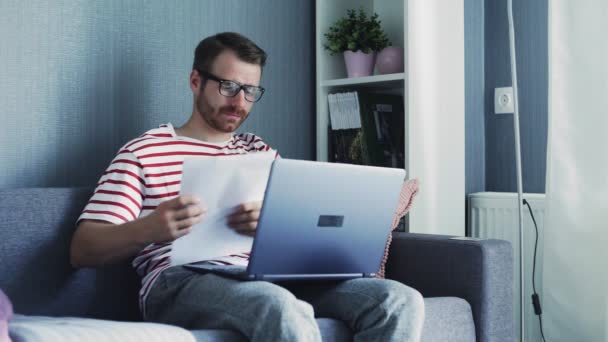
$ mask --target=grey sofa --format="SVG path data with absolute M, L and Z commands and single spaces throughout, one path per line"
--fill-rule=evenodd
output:
M 0 286 L 12 301 L 17 315 L 9 323 L 9 331 L 14 341 L 35 340 L 45 336 L 57 336 L 54 331 L 85 335 L 89 341 L 93 335 L 102 340 L 122 340 L 129 329 L 122 331 L 120 335 L 102 335 L 113 327 L 125 326 L 135 332 L 129 340 L 141 335 L 143 340 L 152 340 L 144 336 L 145 331 L 162 341 L 162 332 L 176 337 L 181 334 L 191 340 L 204 341 L 239 341 L 246 340 L 239 334 L 231 331 L 209 330 L 189 331 L 176 327 L 142 323 L 138 310 L 137 295 L 139 280 L 127 263 L 99 269 L 73 269 L 69 262 L 69 245 L 75 221 L 91 194 L 90 188 L 27 188 L 0 190 Z M 514 337 L 512 284 L 513 264 L 512 248 L 508 242 L 497 240 L 465 240 L 433 235 L 395 233 L 387 266 L 387 277 L 400 281 L 420 291 L 425 298 L 425 321 L 422 341 L 479 341 L 484 342 L 513 341 Z M 332 319 L 320 318 L 318 321 L 325 341 L 348 341 L 352 339 L 351 333 L 345 325 Z M 97 327 L 99 335 L 95 335 L 90 327 Z M 69 328 L 76 326 L 78 331 L 69 332 Z

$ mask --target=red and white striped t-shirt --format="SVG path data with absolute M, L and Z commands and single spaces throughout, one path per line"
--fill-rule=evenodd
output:
M 183 162 L 185 158 L 225 157 L 236 154 L 244 154 L 258 152 L 275 152 L 258 137 L 249 133 L 235 135 L 228 141 L 221 143 L 210 143 L 186 137 L 177 136 L 172 125 L 168 123 L 151 130 L 122 147 L 99 181 L 94 193 L 78 220 L 87 219 L 101 220 L 116 224 L 121 224 L 150 214 L 160 203 L 177 197 L 180 192 Z M 170 266 L 171 248 L 172 242 L 166 243 L 153 243 L 144 248 L 134 259 L 132 264 L 142 279 L 142 286 L 140 292 L 140 305 L 145 316 L 145 299 L 154 281 L 162 271 Z M 220 258 L 211 262 L 226 264 L 244 264 L 248 262 L 249 250 L 243 253 Z

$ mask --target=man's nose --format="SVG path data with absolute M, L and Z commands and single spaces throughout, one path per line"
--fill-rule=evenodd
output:
M 247 100 L 245 98 L 245 93 L 244 89 L 239 89 L 239 90 L 235 96 L 231 97 L 231 103 L 234 104 L 238 104 L 242 106 L 242 105 L 246 104 Z

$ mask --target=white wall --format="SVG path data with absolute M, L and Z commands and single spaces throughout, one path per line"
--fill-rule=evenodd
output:
M 439 0 L 410 0 L 408 4 L 408 34 L 409 40 L 408 53 L 410 74 L 406 76 L 408 80 L 409 93 L 407 97 L 409 107 L 411 134 L 407 145 L 410 156 L 409 178 L 419 178 L 421 190 L 412 209 L 409 226 L 411 232 L 417 232 L 456 235 L 464 235 L 465 219 L 465 154 L 464 91 L 465 87 L 464 74 L 464 5 L 462 0 L 447 1 Z

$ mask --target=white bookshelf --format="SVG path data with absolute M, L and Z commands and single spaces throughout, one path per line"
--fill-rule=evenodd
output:
M 380 88 L 397 88 L 402 89 L 405 75 L 404 73 L 394 73 L 396 74 L 375 75 L 362 77 L 346 78 L 327 80 L 320 82 L 321 87 L 344 87 L 355 86 L 371 88 L 377 87 Z
M 316 120 L 317 160 L 328 161 L 328 134 L 329 118 L 327 94 L 348 90 L 362 90 L 370 92 L 383 92 L 402 95 L 404 100 L 404 133 L 405 168 L 409 178 L 419 178 L 421 190 L 408 217 L 408 229 L 413 232 L 464 235 L 465 220 L 464 157 L 464 5 L 462 0 L 316 0 L 316 91 L 317 101 Z M 350 9 L 358 10 L 361 6 L 369 14 L 378 13 L 382 26 L 393 46 L 404 47 L 404 73 L 380 75 L 376 72 L 372 76 L 352 78 L 347 78 L 343 55 L 332 56 L 324 48 L 325 34 L 331 26 Z

